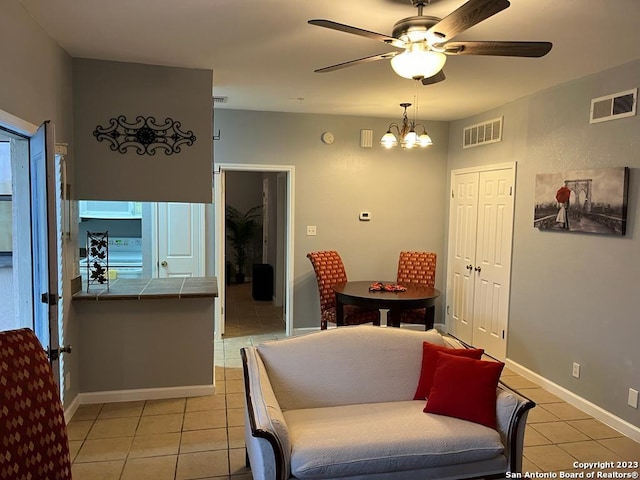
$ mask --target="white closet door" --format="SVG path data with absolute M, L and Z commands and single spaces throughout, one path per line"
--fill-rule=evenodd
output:
M 449 250 L 447 294 L 447 318 L 449 330 L 460 339 L 479 348 L 484 348 L 487 353 L 499 359 L 505 359 L 508 321 L 515 173 L 515 163 L 474 169 L 466 169 L 452 172 L 452 197 L 450 213 Z
M 483 172 L 479 174 L 478 209 L 478 228 L 475 265 L 474 269 L 475 283 L 473 326 L 473 344 L 484 349 L 493 356 L 503 359 L 506 355 L 506 337 L 508 322 L 510 271 L 513 218 L 513 169 Z
M 473 268 L 475 264 L 476 237 L 477 225 L 477 196 L 478 174 L 474 173 L 458 174 L 453 176 L 449 249 L 450 262 L 448 287 L 449 309 L 452 333 L 465 342 L 472 343 L 473 339 L 473 327 L 472 323 L 474 288 L 474 281 Z

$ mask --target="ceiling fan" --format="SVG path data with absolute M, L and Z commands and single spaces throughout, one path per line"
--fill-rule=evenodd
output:
M 442 19 L 436 17 L 423 15 L 423 9 L 430 4 L 432 0 L 411 0 L 412 5 L 418 8 L 418 15 L 405 18 L 395 23 L 391 36 L 378 33 L 324 19 L 308 20 L 309 24 L 373 39 L 402 50 L 378 54 L 333 65 L 315 70 L 319 73 L 330 72 L 355 65 L 379 60 L 390 59 L 392 67 L 397 74 L 403 77 L 421 81 L 425 86 L 445 80 L 445 75 L 442 70 L 447 56 L 464 55 L 512 56 L 517 57 L 543 57 L 553 48 L 551 42 L 501 41 L 449 41 L 459 34 L 509 7 L 511 3 L 507 0 L 469 0 L 456 10 Z

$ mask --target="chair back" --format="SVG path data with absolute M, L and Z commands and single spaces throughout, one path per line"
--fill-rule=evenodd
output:
M 434 287 L 435 283 L 436 266 L 437 254 L 430 252 L 402 251 L 400 253 L 398 266 L 397 279 L 397 283 L 407 283 L 423 285 Z
M 49 362 L 42 346 L 33 332 L 27 328 L 0 332 L 0 479 L 35 479 L 62 480 L 71 479 L 71 466 L 66 425 L 58 388 Z
M 341 258 L 337 251 L 319 251 L 306 254 L 314 269 L 317 281 L 320 299 L 320 307 L 321 313 L 335 307 L 336 303 L 335 294 L 331 287 L 339 283 L 347 282 L 347 275 Z

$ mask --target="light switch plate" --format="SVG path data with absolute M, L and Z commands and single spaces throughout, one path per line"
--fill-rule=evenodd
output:
M 313 236 L 317 235 L 317 233 L 316 226 L 307 226 L 307 236 Z

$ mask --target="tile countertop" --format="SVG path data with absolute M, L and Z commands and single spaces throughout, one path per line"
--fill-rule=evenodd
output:
M 73 301 L 118 300 L 176 299 L 201 298 L 209 297 L 213 298 L 218 296 L 217 281 L 215 277 L 182 277 L 176 278 L 130 279 L 116 279 L 110 282 L 108 292 L 106 285 L 92 284 L 88 293 L 84 284 L 82 289 L 73 295 Z

